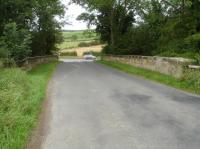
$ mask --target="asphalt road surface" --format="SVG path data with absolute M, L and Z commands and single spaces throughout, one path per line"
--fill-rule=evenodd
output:
M 57 68 L 50 85 L 49 99 L 50 103 L 46 108 L 49 108 L 49 119 L 42 123 L 42 128 L 45 129 L 45 133 L 42 133 L 42 140 L 39 136 L 42 149 L 200 149 L 200 97 L 156 83 L 132 76 L 100 64 L 90 62 L 75 63 L 77 62 L 66 63 L 62 62 Z

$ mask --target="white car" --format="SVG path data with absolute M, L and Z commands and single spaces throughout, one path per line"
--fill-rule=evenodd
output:
M 93 54 L 86 54 L 85 56 L 84 54 L 84 59 L 89 60 L 96 60 L 97 58 L 98 57 L 91 55 Z

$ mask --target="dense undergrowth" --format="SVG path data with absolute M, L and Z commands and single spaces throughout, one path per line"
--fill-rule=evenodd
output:
M 0 149 L 10 149 L 14 147 L 16 149 L 20 149 L 24 148 L 28 140 L 27 140 L 34 126 L 36 126 L 38 115 L 41 108 L 41 104 L 45 97 L 45 93 L 47 84 L 50 77 L 57 63 L 57 62 L 47 64 L 43 64 L 39 66 L 28 72 L 22 71 L 21 69 L 17 68 L 6 69 L 0 68 Z

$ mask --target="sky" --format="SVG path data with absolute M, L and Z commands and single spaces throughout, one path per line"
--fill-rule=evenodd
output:
M 78 21 L 76 20 L 77 16 L 86 11 L 85 10 L 85 9 L 78 5 L 73 4 L 69 5 L 67 4 L 71 1 L 69 0 L 61 0 L 61 1 L 68 9 L 67 8 L 65 18 L 70 24 L 70 25 L 68 24 L 64 25 L 62 29 L 67 30 L 83 30 L 87 29 L 87 24 L 81 21 Z

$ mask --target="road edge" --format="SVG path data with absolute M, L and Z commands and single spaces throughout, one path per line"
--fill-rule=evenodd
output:
M 50 98 L 50 94 L 52 90 L 52 83 L 53 83 L 52 79 L 51 79 L 48 84 L 48 86 L 46 90 L 46 94 L 45 99 L 42 104 L 41 109 L 40 116 L 39 114 L 38 122 L 36 127 L 33 131 L 27 144 L 26 149 L 40 149 L 42 148 L 42 144 L 45 140 L 47 135 L 47 133 L 50 127 L 49 124 L 50 119 L 51 121 L 51 111 L 52 103 Z

